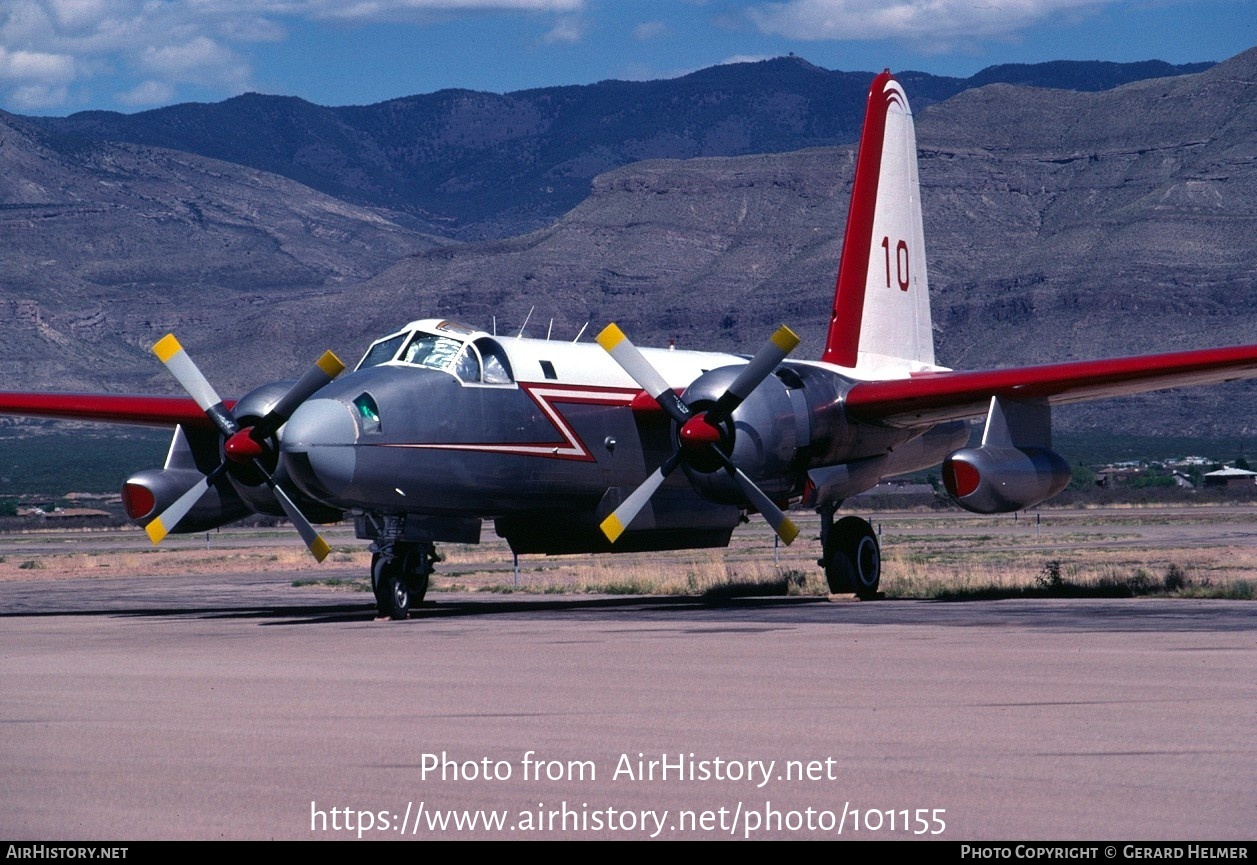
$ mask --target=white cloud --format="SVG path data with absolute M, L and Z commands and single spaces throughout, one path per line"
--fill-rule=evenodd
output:
M 356 21 L 395 21 L 401 19 L 427 18 L 454 13 L 485 11 L 510 11 L 568 13 L 582 10 L 585 0 L 288 0 L 190 0 L 201 3 L 228 3 L 240 7 L 249 6 L 262 13 L 280 13 L 302 18 L 351 20 Z
M 1062 12 L 1098 9 L 1117 0 L 789 0 L 764 4 L 747 9 L 752 20 L 762 32 L 803 40 L 870 40 L 900 38 L 921 42 L 944 43 L 982 38 L 1010 36 L 1030 25 Z
M 231 88 L 246 87 L 249 77 L 249 66 L 229 48 L 205 36 L 198 36 L 184 43 L 159 46 L 148 46 L 139 56 L 137 65 L 156 79 L 168 82 L 183 82 L 205 84 L 212 82 Z
M 10 94 L 12 104 L 16 107 L 26 109 L 43 109 L 64 104 L 68 95 L 68 88 L 38 84 L 20 86 L 13 88 Z
M 288 36 L 288 30 L 280 23 L 257 15 L 249 16 L 242 15 L 222 22 L 217 29 L 222 37 L 231 41 L 248 42 L 280 42 Z
M 444 18 L 459 14 L 499 11 L 537 13 L 562 16 L 545 38 L 548 43 L 580 41 L 584 27 L 573 15 L 584 8 L 584 0 L 0 0 L 0 98 L 21 108 L 63 106 L 68 98 L 100 98 L 93 90 L 109 90 L 124 104 L 148 104 L 165 89 L 173 99 L 182 84 L 228 96 L 253 87 L 253 71 L 245 53 L 248 45 L 284 40 L 293 21 L 339 21 L 356 24 Z
M 69 55 L 30 51 L 9 51 L 0 45 L 0 81 L 9 80 L 35 80 L 47 84 L 66 84 L 74 78 L 75 70 L 74 58 Z
M 115 94 L 116 101 L 131 107 L 155 106 L 170 103 L 175 97 L 175 88 L 169 83 L 160 81 L 146 80 L 127 91 Z
M 636 25 L 633 29 L 633 34 L 634 38 L 640 41 L 648 40 L 660 37 L 667 33 L 667 25 L 661 21 L 648 21 Z
M 584 27 L 581 21 L 573 16 L 564 16 L 558 20 L 552 28 L 542 37 L 542 41 L 548 44 L 579 43 L 584 35 Z

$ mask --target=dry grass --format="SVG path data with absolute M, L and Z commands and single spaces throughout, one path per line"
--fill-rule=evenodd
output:
M 174 574 L 283 572 L 287 573 L 320 572 L 320 567 L 298 541 L 290 542 L 285 539 L 272 545 L 237 547 L 219 544 L 210 549 L 152 549 L 109 551 L 41 553 L 21 551 L 0 555 L 0 581 L 21 580 L 52 580 L 66 578 L 117 577 L 155 577 Z M 325 564 L 340 568 L 349 567 L 366 572 L 370 565 L 370 553 L 360 546 L 351 553 L 335 551 Z M 81 544 L 68 543 L 66 547 L 89 546 L 93 538 L 84 537 Z
M 821 593 L 822 589 L 819 570 L 814 583 L 809 583 L 798 569 L 773 564 L 772 560 L 749 560 L 720 550 L 672 553 L 532 558 L 521 562 L 518 583 L 510 569 L 477 570 L 465 568 L 462 560 L 451 555 L 453 572 L 437 570 L 432 587 L 433 591 L 515 591 L 554 593 L 639 594 L 688 595 Z
M 1059 594 L 1080 594 L 1109 587 L 1118 595 L 1122 586 L 1130 589 L 1131 594 L 1165 593 L 1188 597 L 1251 597 L 1257 568 L 1257 549 L 1244 547 L 1142 550 L 1132 549 L 1095 549 L 1038 552 L 1022 554 L 972 552 L 966 556 L 893 552 L 884 561 L 882 588 L 889 597 L 924 598 L 1000 595 L 1011 596 L 1023 591 L 1041 589 L 1051 595 L 1054 581 Z
M 1257 533 L 1252 514 L 1222 507 L 1200 509 L 1199 515 L 1169 514 L 1155 507 L 1100 514 L 1085 510 L 1057 511 L 1036 520 L 921 513 L 874 516 L 884 547 L 883 591 L 890 597 L 913 598 L 1015 596 L 1043 590 L 1050 563 L 1055 562 L 1056 588 L 1142 587 L 1187 596 L 1252 597 L 1257 573 Z M 793 546 L 774 549 L 772 533 L 758 520 L 738 530 L 729 549 L 592 556 L 522 557 L 517 581 L 508 545 L 488 532 L 480 545 L 439 545 L 443 558 L 433 579 L 432 590 L 550 593 L 720 595 L 824 594 L 827 590 L 817 562 L 817 518 L 801 514 L 802 535 Z M 322 565 L 316 564 L 293 534 L 280 530 L 228 530 L 202 541 L 186 538 L 153 550 L 139 532 L 0 536 L 0 581 L 104 577 L 146 578 L 173 574 L 282 572 L 298 584 L 364 591 L 371 558 L 365 545 L 342 528 L 328 532 L 334 551 Z M 1191 546 L 1193 531 L 1214 531 L 1225 524 L 1227 544 Z

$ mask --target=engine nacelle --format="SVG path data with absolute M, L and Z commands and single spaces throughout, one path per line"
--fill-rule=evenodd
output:
M 776 376 L 771 375 L 752 391 L 723 426 L 721 448 L 769 497 L 779 500 L 787 498 L 792 494 L 790 471 L 799 448 L 807 444 L 808 423 L 805 402 L 790 399 L 787 386 Z M 701 460 L 695 464 L 685 463 L 683 467 L 691 482 L 701 495 L 711 501 L 726 504 L 742 504 L 745 496 L 736 483 L 718 462 Z M 741 369 L 737 365 L 707 371 L 687 387 L 684 398 L 694 411 L 705 411 L 711 408 L 734 380 Z
M 122 497 L 125 510 L 135 524 L 143 526 L 162 513 L 189 489 L 202 480 L 202 474 L 194 469 L 169 468 L 142 471 L 129 477 L 122 487 Z M 221 479 L 206 491 L 188 514 L 169 530 L 173 533 L 191 533 L 215 528 L 246 516 L 252 511 L 225 480 Z
M 803 495 L 808 469 L 831 466 L 875 455 L 884 455 L 920 434 L 907 430 L 849 423 L 841 403 L 852 381 L 820 366 L 785 362 L 750 393 L 725 425 L 721 448 L 770 498 L 780 502 Z M 744 494 L 720 464 L 685 464 L 684 470 L 699 493 L 713 502 L 744 505 Z M 696 411 L 709 410 L 733 382 L 741 368 L 732 366 L 708 370 L 685 389 L 684 401 Z M 941 455 L 941 448 L 925 464 L 934 464 Z
M 1057 452 L 1041 447 L 984 446 L 961 449 L 950 454 L 943 463 L 942 470 L 944 486 L 954 501 L 969 511 L 986 514 L 1009 512 L 1031 507 L 1055 495 L 1065 488 L 1073 476 L 1067 463 Z
M 236 494 L 252 512 L 279 517 L 285 516 L 284 510 L 260 473 L 247 466 L 238 466 L 226 474 Z M 243 396 L 234 406 L 233 412 L 240 425 L 249 425 L 266 416 L 292 385 L 293 381 L 281 381 L 260 386 Z M 328 507 L 305 495 L 292 484 L 282 463 L 269 455 L 264 459 L 273 479 L 282 485 L 305 516 L 315 523 L 330 523 L 343 519 L 343 513 Z M 278 454 L 283 426 L 270 441 L 269 454 Z M 224 459 L 220 442 L 219 459 Z

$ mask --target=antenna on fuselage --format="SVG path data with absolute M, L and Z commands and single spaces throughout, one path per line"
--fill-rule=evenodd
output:
M 586 322 L 582 327 L 574 339 L 573 338 L 573 343 L 578 342 L 588 326 L 589 322 Z
M 517 339 L 521 338 L 533 312 L 535 310 L 535 306 L 529 308 L 530 309 L 517 335 Z
M 495 338 L 497 336 L 496 329 L 496 315 L 492 315 L 492 334 Z
M 553 326 L 553 321 L 554 321 L 553 317 L 550 319 L 549 326 L 547 332 L 546 340 L 549 341 L 551 337 Z

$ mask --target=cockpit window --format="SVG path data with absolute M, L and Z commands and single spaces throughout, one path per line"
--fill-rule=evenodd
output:
M 475 383 L 480 382 L 480 363 L 478 353 L 473 345 L 468 344 L 459 356 L 453 369 L 454 374 L 464 382 Z
M 400 359 L 404 362 L 442 370 L 449 370 L 450 364 L 464 344 L 459 340 L 422 333 L 417 333 L 404 350 Z
M 475 341 L 483 361 L 483 380 L 485 384 L 512 384 L 513 380 L 509 361 L 504 350 L 501 345 L 491 338 L 482 338 Z
M 473 342 L 427 332 L 412 331 L 382 340 L 371 347 L 357 367 L 361 369 L 395 360 L 406 363 L 444 371 L 453 374 L 466 383 L 513 384 L 511 365 L 504 348 L 493 338 L 484 335 Z M 460 327 L 443 321 L 438 327 L 448 332 L 460 332 Z
M 362 369 L 381 364 L 393 359 L 396 355 L 407 334 L 399 334 L 399 335 L 383 340 L 372 345 L 359 364 L 357 368 Z

